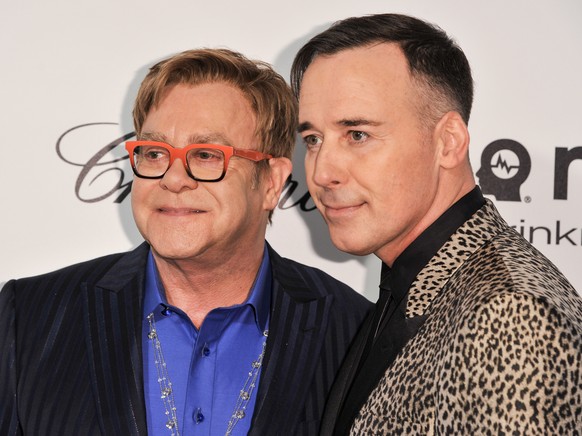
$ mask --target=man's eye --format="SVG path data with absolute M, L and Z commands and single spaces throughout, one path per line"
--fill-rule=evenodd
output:
M 211 152 L 207 151 L 201 151 L 196 154 L 196 157 L 201 160 L 206 160 L 217 159 L 219 154 Z
M 188 152 L 187 158 L 190 163 L 199 164 L 221 164 L 224 160 L 224 155 L 222 151 L 210 148 L 205 148 L 203 149 L 194 149 Z
M 321 139 L 318 137 L 314 135 L 308 135 L 303 138 L 303 140 L 307 147 L 313 147 L 318 145 L 321 143 Z
M 349 134 L 351 139 L 355 141 L 359 142 L 363 141 L 368 138 L 369 135 L 367 133 L 360 131 L 350 131 Z
M 158 160 L 164 158 L 166 153 L 159 151 L 151 150 L 144 153 L 145 158 L 149 160 Z

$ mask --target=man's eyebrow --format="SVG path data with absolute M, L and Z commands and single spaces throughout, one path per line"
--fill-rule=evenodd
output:
M 368 119 L 360 118 L 356 118 L 352 119 L 342 119 L 335 122 L 336 125 L 344 127 L 372 126 L 377 126 L 381 124 L 380 122 L 374 121 Z M 306 121 L 307 122 L 300 123 L 297 130 L 299 134 L 303 132 L 303 131 L 313 129 L 314 127 L 310 122 Z
M 138 139 L 141 140 L 153 141 L 162 142 L 167 142 L 167 138 L 163 134 L 154 132 L 143 132 L 139 135 Z
M 227 145 L 232 146 L 233 145 L 229 139 L 224 135 L 218 132 L 211 132 L 213 133 L 201 134 L 193 134 L 188 137 L 188 144 L 216 144 Z
M 188 144 L 209 144 L 216 143 L 224 145 L 232 145 L 230 140 L 220 133 L 210 133 L 208 134 L 194 134 L 189 136 L 187 140 Z M 164 142 L 169 144 L 175 146 L 174 144 L 170 144 L 167 138 L 164 134 L 156 132 L 142 132 L 139 136 L 140 140 L 156 141 L 160 142 Z
M 357 118 L 353 119 L 342 119 L 336 122 L 338 125 L 346 127 L 369 126 L 377 126 L 381 124 L 379 122 L 361 118 Z
M 309 122 L 304 122 L 299 124 L 298 129 L 297 128 L 298 133 L 302 133 L 303 131 L 308 130 L 313 128 L 313 125 Z

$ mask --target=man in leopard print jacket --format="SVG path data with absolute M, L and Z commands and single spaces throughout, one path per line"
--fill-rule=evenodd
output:
M 366 434 L 506 434 L 561 435 L 582 433 L 582 299 L 553 264 L 506 224 L 476 185 L 468 156 L 469 134 L 467 128 L 473 97 L 473 83 L 470 67 L 462 50 L 440 28 L 414 18 L 393 13 L 346 19 L 311 39 L 299 52 L 293 64 L 291 82 L 300 103 L 299 130 L 306 145 L 305 168 L 310 193 L 328 225 L 332 240 L 340 250 L 359 255 L 375 253 L 383 262 L 380 296 L 373 314 L 365 321 L 329 395 L 321 435 Z

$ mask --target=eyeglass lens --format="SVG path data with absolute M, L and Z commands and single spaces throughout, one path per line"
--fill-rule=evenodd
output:
M 214 180 L 218 179 L 223 175 L 225 156 L 221 150 L 210 148 L 196 148 L 188 151 L 186 155 L 187 165 L 192 175 L 201 180 Z M 170 163 L 170 152 L 167 148 L 146 145 L 136 147 L 134 151 L 134 160 L 137 173 L 142 176 L 149 177 L 160 177 L 169 169 Z

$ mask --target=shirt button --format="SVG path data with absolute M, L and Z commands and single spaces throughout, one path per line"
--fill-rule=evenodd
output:
M 164 305 L 163 307 L 164 307 L 161 312 L 164 316 L 170 316 L 172 312 L 171 311 L 169 307 Z
M 204 416 L 202 413 L 200 408 L 197 408 L 195 412 L 193 417 L 196 424 L 199 424 L 203 422 L 204 420 Z
M 205 344 L 202 349 L 202 354 L 204 357 L 208 357 L 210 354 L 210 350 L 207 344 Z

